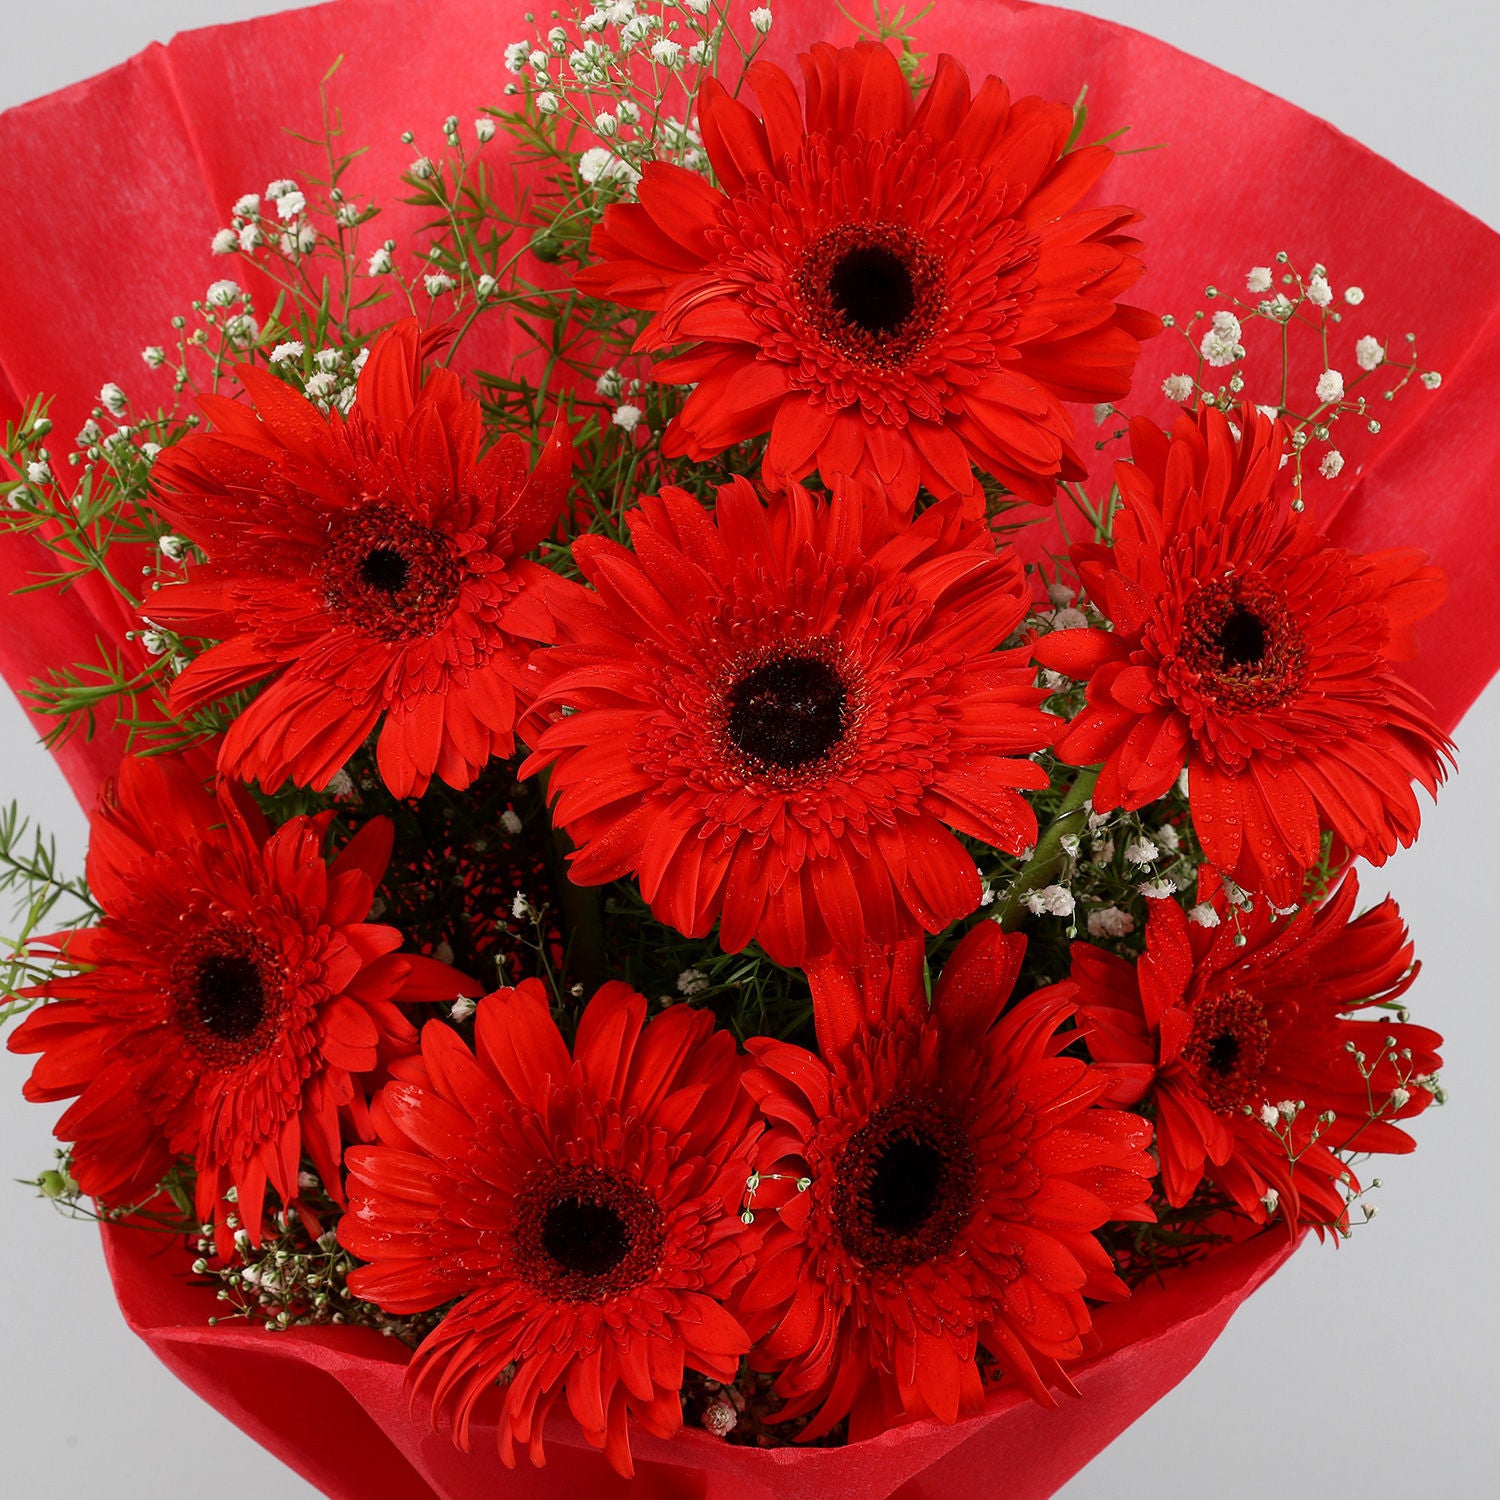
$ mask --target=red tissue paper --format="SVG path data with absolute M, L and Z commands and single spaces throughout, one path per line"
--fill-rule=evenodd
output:
M 1338 544 L 1361 552 L 1396 544 L 1421 547 L 1448 571 L 1450 601 L 1426 628 L 1427 649 L 1410 673 L 1450 730 L 1500 662 L 1500 618 L 1485 605 L 1500 554 L 1489 476 L 1500 468 L 1500 236 L 1319 119 L 1172 48 L 1115 24 L 1014 0 L 942 0 L 915 28 L 923 51 L 955 53 L 974 75 L 1001 74 L 1015 93 L 1070 100 L 1088 85 L 1090 135 L 1130 126 L 1132 144 L 1166 148 L 1118 158 L 1107 194 L 1144 210 L 1149 273 L 1132 296 L 1153 310 L 1190 316 L 1208 278 L 1235 278 L 1284 249 L 1301 268 L 1322 260 L 1381 307 L 1399 306 L 1422 335 L 1422 364 L 1444 372 L 1439 391 L 1415 391 L 1389 409 L 1379 442 L 1351 445 L 1343 475 L 1321 488 L 1316 518 Z M 345 185 L 354 197 L 388 202 L 411 153 L 398 134 L 503 103 L 503 44 L 530 31 L 517 0 L 477 10 L 452 0 L 340 0 L 312 9 L 186 34 L 99 77 L 0 116 L 0 184 L 27 212 L 0 219 L 0 418 L 13 419 L 34 392 L 54 394 L 53 423 L 67 436 L 85 421 L 101 381 L 139 368 L 139 352 L 218 275 L 208 244 L 236 198 L 275 177 L 313 174 L 317 151 L 286 133 L 316 119 L 318 83 L 342 54 L 331 88 L 349 146 L 368 146 Z M 821 1494 L 864 1500 L 989 1494 L 1001 1475 L 1008 1500 L 1047 1496 L 1193 1369 L 1242 1300 L 1287 1259 L 1294 1245 L 1279 1229 L 1223 1250 L 1098 1313 L 1102 1350 L 1072 1372 L 1083 1398 L 1048 1412 L 1014 1391 L 996 1393 L 984 1415 L 950 1426 L 918 1423 L 842 1449 L 738 1448 L 692 1429 L 670 1443 L 636 1436 L 637 1479 L 621 1480 L 566 1419 L 554 1419 L 545 1471 L 506 1471 L 483 1427 L 467 1455 L 408 1405 L 402 1386 L 406 1349 L 367 1330 L 208 1327 L 214 1295 L 189 1277 L 189 1255 L 155 1237 L 109 1227 L 104 1240 L 116 1292 L 127 1321 L 184 1382 L 328 1495 L 363 1500 L 415 1497 L 629 1495 L 641 1500 L 753 1500 Z M 133 624 L 103 584 L 91 578 L 68 592 L 35 592 L 0 635 L 0 671 L 17 692 L 56 662 L 87 659 Z M 848 42 L 854 27 L 829 0 L 780 0 L 767 54 L 784 63 L 817 39 Z M 107 725 L 92 739 L 69 739 L 57 756 L 85 807 L 119 761 L 123 737 Z M 1129 411 L 1169 420 L 1160 380 L 1184 363 L 1182 343 L 1161 338 L 1146 349 Z M 0 589 L 22 588 L 46 561 L 34 540 L 0 539 Z M 470 343 L 474 366 L 502 370 L 516 351 L 497 319 Z M 1451 298 L 1426 270 L 1438 262 L 1465 266 L 1468 296 Z M 394 206 L 380 223 L 398 241 L 416 227 L 416 210 Z M 146 402 L 168 399 L 168 376 L 132 379 Z M 1464 650 L 1440 650 L 1445 621 L 1463 619 Z M 1209 190 L 1204 185 L 1274 181 L 1277 194 Z M 1370 234 L 1370 204 L 1402 234 Z

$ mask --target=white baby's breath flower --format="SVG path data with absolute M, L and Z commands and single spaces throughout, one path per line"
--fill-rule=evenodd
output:
M 488 274 L 479 276 L 475 289 L 477 298 L 482 301 L 487 299 L 493 295 L 498 285 L 496 278 Z
M 1373 371 L 1385 360 L 1385 350 L 1379 339 L 1373 336 L 1365 336 L 1358 340 L 1355 346 L 1356 362 L 1361 370 Z
M 100 402 L 112 416 L 118 417 L 124 415 L 127 407 L 127 398 L 119 385 L 113 382 L 106 382 L 100 389 L 98 398 Z
M 1439 388 L 1442 382 L 1442 377 L 1439 371 L 1426 371 L 1419 376 L 1424 387 L 1429 390 L 1435 390 Z
M 1256 409 L 1262 416 L 1271 421 L 1275 421 L 1280 415 L 1280 410 L 1277 406 L 1263 404 L 1257 406 Z
M 518 75 L 522 72 L 526 64 L 530 51 L 530 44 L 521 40 L 507 45 L 503 54 L 503 60 L 506 70 L 513 74 Z
M 1257 295 L 1270 290 L 1273 282 L 1273 274 L 1271 268 L 1267 266 L 1257 266 L 1251 268 L 1246 278 L 1246 286 L 1249 293 Z
M 376 276 L 388 274 L 393 270 L 393 260 L 390 245 L 382 245 L 375 250 L 371 256 L 367 266 L 367 273 L 371 276 Z
M 317 402 L 324 402 L 332 395 L 337 385 L 336 377 L 332 373 L 320 371 L 308 378 L 304 389 L 308 399 Z
M 520 833 L 523 825 L 521 819 L 514 810 L 508 808 L 501 814 L 501 826 L 507 834 L 514 836 Z
M 518 890 L 513 899 L 511 908 L 513 920 L 524 920 L 531 908 L 527 897 L 524 892 Z
M 1399 1086 L 1392 1090 L 1390 1097 L 1390 1103 L 1395 1110 L 1403 1109 L 1410 1098 L 1410 1092 L 1404 1087 Z
M 612 367 L 602 372 L 596 379 L 595 386 L 597 394 L 607 399 L 613 399 L 619 396 L 623 389 L 623 380 L 619 369 Z
M 1051 617 L 1050 622 L 1054 630 L 1069 630 L 1086 628 L 1088 624 L 1087 616 L 1081 611 L 1072 607 L 1066 607 L 1056 610 Z
M 1365 294 L 1362 288 L 1356 285 L 1347 287 L 1343 295 L 1345 302 L 1352 306 L 1358 306 L 1364 301 Z
M 240 230 L 238 236 L 239 246 L 242 252 L 249 253 L 264 243 L 264 235 L 256 223 L 251 222 L 245 224 Z
M 233 227 L 225 227 L 217 231 L 212 238 L 211 245 L 212 253 L 216 255 L 225 255 L 234 253 L 239 246 L 239 234 Z
M 1090 913 L 1087 920 L 1087 929 L 1090 937 L 1117 938 L 1128 935 L 1135 930 L 1135 920 L 1130 914 L 1115 906 L 1110 906 Z
M 1036 915 L 1048 914 L 1060 916 L 1071 916 L 1075 908 L 1075 900 L 1070 890 L 1058 885 L 1051 885 L 1027 894 L 1025 903 L 1030 911 Z
M 1261 1121 L 1267 1128 L 1274 1129 L 1278 1128 L 1281 1121 L 1280 1113 L 1273 1103 L 1267 1102 L 1261 1106 L 1258 1113 Z
M 436 169 L 432 160 L 424 155 L 417 158 L 411 163 L 408 169 L 409 175 L 420 180 L 431 179 L 435 174 Z
M 1123 855 L 1128 863 L 1144 866 L 1148 866 L 1156 861 L 1161 855 L 1161 851 L 1154 841 L 1144 837 L 1139 837 L 1129 842 Z
M 291 340 L 276 344 L 270 356 L 270 363 L 275 365 L 294 360 L 300 359 L 305 351 L 305 346 L 303 342 L 298 340 Z
M 367 347 L 362 347 L 352 361 L 350 367 L 353 374 L 357 376 L 363 369 L 368 360 L 370 351 Z
M 227 307 L 243 296 L 240 288 L 234 280 L 222 279 L 214 282 L 208 287 L 205 298 L 208 305 L 214 307 Z
M 594 124 L 596 133 L 605 138 L 611 138 L 616 135 L 619 123 L 617 117 L 611 113 L 606 111 L 598 114 L 595 118 Z
M 303 192 L 293 190 L 278 196 L 275 200 L 278 217 L 284 222 L 290 220 L 303 213 L 306 207 L 306 200 Z
M 423 276 L 424 284 L 429 296 L 436 297 L 453 290 L 456 284 L 453 277 L 443 272 L 434 272 Z
M 314 363 L 320 369 L 327 371 L 336 371 L 343 362 L 343 356 L 342 351 L 336 348 L 325 348 L 317 352 L 314 357 Z
M 232 208 L 232 214 L 237 217 L 244 218 L 252 218 L 259 214 L 261 200 L 259 194 L 249 193 L 241 196 L 234 204 Z
M 45 461 L 33 461 L 27 464 L 27 478 L 33 485 L 43 485 L 49 483 L 53 476 L 49 464 Z
M 651 48 L 651 56 L 658 64 L 671 70 L 675 70 L 681 66 L 682 47 L 680 43 L 669 38 L 664 37 L 656 39 Z
M 1279 1191 L 1271 1186 L 1259 1200 L 1263 1205 L 1268 1215 L 1276 1213 L 1279 1205 Z
M 1324 456 L 1319 466 L 1319 472 L 1324 478 L 1333 479 L 1342 471 L 1345 461 L 1340 451 L 1336 449 L 1330 449 Z
M 1227 366 L 1243 356 L 1244 352 L 1241 342 L 1242 329 L 1238 318 L 1230 312 L 1221 311 L 1214 314 L 1209 330 L 1205 333 L 1200 345 L 1200 352 L 1207 363 L 1216 368 Z
M 1165 899 L 1174 894 L 1177 888 L 1173 880 L 1164 877 L 1140 884 L 1137 888 L 1140 894 L 1148 899 Z
M 162 367 L 166 360 L 165 350 L 160 346 L 148 346 L 141 351 L 141 358 L 148 368 L 156 369 Z
M 1325 369 L 1319 376 L 1315 390 L 1316 397 L 1319 402 L 1326 403 L 1338 401 L 1343 398 L 1345 388 L 1342 373 L 1335 369 Z
M 751 24 L 755 31 L 763 35 L 769 32 L 773 22 L 772 11 L 767 7 L 758 7 L 751 10 L 749 18 Z
M 557 113 L 560 107 L 560 101 L 556 94 L 549 91 L 538 94 L 536 98 L 536 106 L 539 112 L 545 115 L 549 115 Z
M 477 1008 L 477 1003 L 473 998 L 460 996 L 452 1004 L 450 1008 L 450 1016 L 453 1022 L 461 1024 L 473 1016 Z
M 698 994 L 709 988 L 709 980 L 697 968 L 688 968 L 679 973 L 676 983 L 679 993 L 685 996 L 690 996 Z
M 712 0 L 683 0 L 685 7 L 695 14 L 701 16 L 707 14 Z
M 1307 300 L 1320 308 L 1328 306 L 1332 302 L 1333 294 L 1331 287 L 1324 276 L 1315 274 L 1309 280 L 1306 287 Z
M 159 539 L 157 545 L 164 558 L 174 562 L 180 561 L 190 548 L 191 544 L 186 538 L 171 534 L 166 534 Z
M 487 143 L 494 137 L 496 130 L 496 123 L 494 119 L 489 117 L 480 117 L 474 121 L 474 131 L 477 141 L 482 145 Z
M 631 434 L 641 421 L 643 414 L 642 409 L 633 404 L 625 403 L 617 407 L 612 416 L 612 424 Z
M 1175 374 L 1167 377 L 1162 384 L 1163 393 L 1169 401 L 1180 404 L 1191 399 L 1194 389 L 1194 382 L 1191 376 L 1186 374 Z
M 620 101 L 617 107 L 618 116 L 621 122 L 627 124 L 633 124 L 638 122 L 640 117 L 640 110 L 638 105 L 630 99 L 625 99 Z
M 287 194 L 298 191 L 298 185 L 292 179 L 275 179 L 267 186 L 264 196 L 267 199 L 274 201 Z

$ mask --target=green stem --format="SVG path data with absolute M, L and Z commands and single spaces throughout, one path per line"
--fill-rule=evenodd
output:
M 1080 772 L 1064 798 L 1057 815 L 1041 835 L 1031 857 L 1019 873 L 997 911 L 996 918 L 1005 931 L 1015 931 L 1025 915 L 1024 897 L 1030 892 L 1053 883 L 1066 864 L 1067 856 L 1062 846 L 1063 837 L 1082 832 L 1086 825 L 1089 811 L 1087 803 L 1096 783 L 1100 768 L 1095 767 Z

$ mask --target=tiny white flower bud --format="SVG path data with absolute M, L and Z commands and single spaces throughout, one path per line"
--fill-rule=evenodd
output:
M 1366 295 L 1360 286 L 1350 286 L 1345 291 L 1343 295 L 1346 303 L 1352 306 L 1359 306 L 1363 301 Z
M 749 18 L 752 26 L 755 31 L 763 35 L 768 33 L 772 25 L 773 19 L 771 10 L 766 7 L 759 7 L 751 10 Z
M 475 136 L 481 145 L 488 143 L 495 136 L 496 124 L 495 119 L 488 117 L 482 117 L 475 120 L 474 125 Z

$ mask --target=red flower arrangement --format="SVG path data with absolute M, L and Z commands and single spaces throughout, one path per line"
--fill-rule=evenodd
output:
M 983 893 L 974 861 L 949 828 L 1015 853 L 1036 841 L 1036 819 L 1018 789 L 1045 786 L 1047 774 L 1022 757 L 1045 746 L 1054 734 L 1021 649 L 997 650 L 1025 613 L 1022 573 L 1014 552 L 947 502 L 900 528 L 852 487 L 821 503 L 798 486 L 769 506 L 741 479 L 719 489 L 713 518 L 682 490 L 642 500 L 629 519 L 634 552 L 602 537 L 579 537 L 572 554 L 597 593 L 557 602 L 560 645 L 538 659 L 537 714 L 551 717 L 523 771 L 550 767 L 554 817 L 578 846 L 569 875 L 583 885 L 635 874 L 656 916 L 690 937 L 706 936 L 717 917 L 721 945 L 733 953 L 755 938 L 779 964 L 894 942 L 911 930 L 938 931 L 976 909 Z
M 1420 817 L 1411 782 L 1435 793 L 1452 746 L 1431 718 L 1431 707 L 1393 669 L 1416 654 L 1412 626 L 1445 598 L 1444 576 L 1414 549 L 1392 549 L 1360 558 L 1334 546 L 1272 489 L 1282 454 L 1281 431 L 1254 408 L 1241 413 L 1242 437 L 1217 410 L 1207 409 L 1163 434 L 1146 420 L 1131 424 L 1133 462 L 1117 468 L 1122 500 L 1111 545 L 1079 544 L 1072 553 L 1080 578 L 1112 629 L 1060 631 L 1039 642 L 1034 655 L 1046 667 L 1089 681 L 1089 702 L 1058 744 L 1058 755 L 1074 765 L 1102 764 L 1092 796 L 1096 809 L 1138 808 L 1159 799 L 1186 765 L 1194 828 L 1212 865 L 1283 906 L 1295 904 L 1330 828 L 1349 852 L 1378 864 L 1415 838 Z
M 347 415 L 323 412 L 262 369 L 240 372 L 257 411 L 213 394 L 199 399 L 215 428 L 166 450 L 155 476 L 162 514 L 212 560 L 199 575 L 159 593 L 150 606 L 156 624 L 220 641 L 171 684 L 170 709 L 180 716 L 271 677 L 274 682 L 230 724 L 219 758 L 224 771 L 273 791 L 287 781 L 323 790 L 378 724 L 379 772 L 395 796 L 420 796 L 435 774 L 459 790 L 469 785 L 493 756 L 513 753 L 517 687 L 532 643 L 554 638 L 545 596 L 552 575 L 524 557 L 554 526 L 567 493 L 571 457 L 565 430 L 555 431 L 535 472 L 528 474 L 525 445 L 512 434 L 483 453 L 480 410 L 448 369 L 422 377 L 422 365 L 443 343 L 409 319 L 373 343 Z
M 41 1053 L 25 1092 L 34 1101 L 77 1099 L 56 1125 L 59 1138 L 73 1143 L 70 1169 L 84 1192 L 116 1205 L 145 1201 L 179 1158 L 195 1165 L 197 1220 L 213 1226 L 221 1255 L 233 1246 L 225 1193 L 252 1244 L 260 1243 L 266 1191 L 310 1214 L 299 1184 L 299 1165 L 305 1152 L 335 1203 L 343 1203 L 339 1166 L 345 1139 L 369 1136 L 368 1094 L 380 1070 L 415 1046 L 416 1034 L 400 1006 L 476 993 L 478 988 L 447 965 L 399 950 L 401 933 L 367 920 L 391 848 L 390 825 L 371 821 L 329 862 L 322 856 L 331 816 L 293 818 L 272 831 L 248 797 L 224 784 L 215 799 L 185 763 L 128 759 L 94 819 L 87 875 L 103 920 L 47 941 L 62 967 L 58 976 L 29 993 L 48 1000 L 8 1040 L 12 1052 Z
M 1105 145 L 1069 150 L 1075 121 L 1069 108 L 1035 98 L 1017 99 L 993 76 L 973 96 L 963 66 L 945 54 L 918 101 L 888 48 L 867 43 L 850 49 L 818 44 L 802 59 L 805 102 L 780 67 L 758 62 L 746 74 L 763 110 L 759 117 L 709 78 L 699 100 L 702 139 L 722 192 L 680 166 L 655 161 L 644 169 L 636 203 L 610 206 L 593 236 L 594 263 L 577 278 L 586 293 L 654 312 L 636 347 L 654 353 L 691 340 L 691 350 L 656 364 L 656 379 L 697 384 L 665 438 L 664 452 L 701 461 L 768 431 L 767 474 L 781 477 L 873 475 L 899 512 L 910 513 L 919 484 L 938 495 L 978 496 L 977 467 L 1025 499 L 1050 505 L 1057 476 L 1083 477 L 1064 401 L 1104 402 L 1125 396 L 1141 340 L 1160 331 L 1155 316 L 1116 301 L 1141 276 L 1140 245 L 1125 232 L 1138 216 L 1126 208 L 1076 210 L 1114 156 Z
M 1288 1249 L 1255 1232 L 1270 1218 L 1349 1230 L 1353 1151 L 1406 1147 L 1395 1124 L 1439 1096 L 1434 1033 L 1357 1014 L 1402 996 L 1415 971 L 1392 907 L 1355 919 L 1347 859 L 1408 843 L 1449 748 L 1435 716 L 1393 670 L 1443 586 L 1420 553 L 1348 544 L 1348 520 L 1301 517 L 1304 448 L 1355 403 L 1260 420 L 1242 384 L 1187 383 L 1203 409 L 1167 435 L 1137 423 L 1118 515 L 1084 496 L 1066 400 L 1138 401 L 1130 373 L 1156 318 L 1118 303 L 1141 273 L 1133 210 L 1077 208 L 1112 153 L 1075 144 L 1079 117 L 986 80 L 976 95 L 950 57 L 916 88 L 906 46 L 812 47 L 802 97 L 774 63 L 750 63 L 757 116 L 667 32 L 700 25 L 682 17 L 587 20 L 578 42 L 510 48 L 518 111 L 478 122 L 475 149 L 511 132 L 563 209 L 497 194 L 447 121 L 448 158 L 410 164 L 423 258 L 345 238 L 368 218 L 341 182 L 316 206 L 289 178 L 240 199 L 213 249 L 242 257 L 251 291 L 334 258 L 345 298 L 291 299 L 259 324 L 239 283 L 215 282 L 178 375 L 206 345 L 251 399 L 207 398 L 212 433 L 122 418 L 129 399 L 111 384 L 78 441 L 79 485 L 59 482 L 31 410 L 8 443 L 15 544 L 30 530 L 116 592 L 138 561 L 157 577 L 103 702 L 154 752 L 224 731 L 215 798 L 168 781 L 138 801 L 129 842 L 142 859 L 164 802 L 205 850 L 230 844 L 285 874 L 241 926 L 317 920 L 358 949 L 373 905 L 431 955 L 474 921 L 505 928 L 503 988 L 479 1005 L 438 959 L 373 955 L 336 1000 L 299 967 L 297 995 L 338 1022 L 290 1051 L 318 1102 L 257 1158 L 181 1132 L 109 1179 L 142 1127 L 74 1106 L 56 1192 L 96 1191 L 111 1219 L 173 1166 L 195 1193 L 183 1254 L 236 1310 L 282 1331 L 272 1356 L 249 1329 L 186 1329 L 196 1291 L 140 1269 L 138 1221 L 108 1230 L 123 1303 L 166 1356 L 334 1492 L 473 1494 L 548 1429 L 562 1487 L 600 1483 L 579 1443 L 671 1490 L 673 1466 L 775 1489 L 971 1487 L 1000 1454 L 1019 1494 L 1043 1494 L 1190 1365 L 1237 1301 Z M 112 972 L 89 948 L 117 917 L 57 941 L 66 963 L 16 997 L 46 1002 L 22 1027 L 60 1087 L 103 1047 L 72 1028 Z M 238 1030 L 273 987 L 256 955 L 223 949 L 188 990 L 140 965 L 141 994 L 201 1028 Z M 346 1444 L 289 1437 L 235 1373 L 240 1353 L 336 1382 Z M 1078 506 L 1096 534 L 1070 572 L 1025 579 L 1002 492 Z M 702 135 L 622 86 L 597 32 L 685 79 Z M 505 915 L 465 911 L 498 824 L 550 893 L 518 889 Z M 511 342 L 476 403 L 432 357 L 484 314 Z M 574 529 L 550 543 L 569 476 L 554 400 L 588 377 L 609 404 L 583 417 Z M 379 328 L 384 287 L 426 290 L 445 329 Z M 1296 279 L 1296 308 L 1330 332 L 1323 268 Z M 1238 358 L 1239 315 L 1221 312 L 1209 367 Z M 332 816 L 364 827 L 330 865 L 321 848 Z M 1061 920 L 1088 927 L 1061 985 Z M 196 1076 L 182 1051 L 151 1061 L 176 1088 Z M 119 808 L 98 820 L 96 866 L 115 848 Z M 1141 1272 L 1163 1246 L 1181 1261 L 1157 1288 Z M 389 1023 L 373 1050 L 348 1001 Z M 1040 1411 L 1071 1387 L 1085 1416 Z M 348 1159 L 326 1144 L 331 1097 Z

